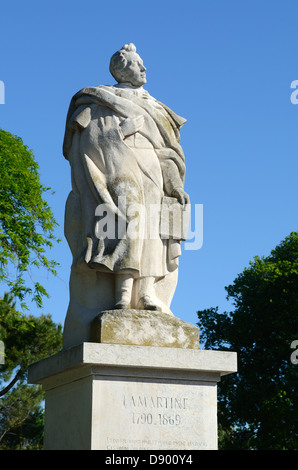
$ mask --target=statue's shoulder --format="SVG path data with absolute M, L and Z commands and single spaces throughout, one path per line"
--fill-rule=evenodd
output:
M 116 95 L 119 95 L 119 89 L 117 87 L 110 85 L 99 85 L 99 86 L 95 88 L 97 88 L 99 92 L 102 91 L 106 91 Z
M 110 92 L 116 94 L 116 90 L 115 87 L 107 85 L 100 85 L 96 86 L 87 86 L 83 88 L 76 92 L 76 93 L 74 96 L 74 98 L 84 95 L 96 95 L 101 93 L 102 92 Z
M 81 89 L 73 96 L 70 105 L 70 109 L 76 108 L 80 105 L 85 104 L 95 103 L 109 101 L 112 99 L 112 96 L 118 95 L 117 90 L 115 87 L 107 85 L 100 85 L 98 86 L 88 86 Z

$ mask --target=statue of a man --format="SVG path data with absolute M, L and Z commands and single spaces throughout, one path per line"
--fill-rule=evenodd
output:
M 68 112 L 63 150 L 64 155 L 70 162 L 72 173 L 72 189 L 67 200 L 65 219 L 65 234 L 72 252 L 73 260 L 70 284 L 70 304 L 65 326 L 79 330 L 82 323 L 87 327 L 94 316 L 104 309 L 141 309 L 160 310 L 170 314 L 170 304 L 177 284 L 178 260 L 181 252 L 179 239 L 147 235 L 160 226 L 160 211 L 164 197 L 175 198 L 182 206 L 189 201 L 184 189 L 185 163 L 180 141 L 179 131 L 185 121 L 166 106 L 153 98 L 143 87 L 146 82 L 146 69 L 134 45 L 130 42 L 112 56 L 109 70 L 117 82 L 114 86 L 85 87 L 73 97 Z M 115 225 L 115 236 L 108 236 L 99 226 L 104 214 L 99 211 L 101 207 L 107 208 L 114 217 Z M 133 236 L 120 234 L 124 224 L 126 229 L 134 227 Z M 141 206 L 144 211 L 131 210 Z M 82 340 L 88 340 L 87 332 Z

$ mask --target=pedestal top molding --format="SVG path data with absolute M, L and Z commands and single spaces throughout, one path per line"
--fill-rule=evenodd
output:
M 149 347 L 125 345 L 114 345 L 86 342 L 67 350 L 63 350 L 55 355 L 40 361 L 34 364 L 29 367 L 29 383 L 42 383 L 46 378 L 78 367 L 89 366 L 120 368 L 126 367 L 131 369 L 138 368 L 155 370 L 159 369 L 164 371 L 203 372 L 213 373 L 221 376 L 237 372 L 237 353 L 226 351 L 194 350 L 190 349 Z

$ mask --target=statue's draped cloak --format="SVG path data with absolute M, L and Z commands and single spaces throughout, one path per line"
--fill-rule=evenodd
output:
M 162 277 L 177 268 L 180 246 L 178 240 L 143 239 L 144 229 L 149 224 L 148 209 L 150 204 L 160 205 L 163 194 L 170 196 L 172 189 L 183 189 L 185 173 L 184 155 L 180 143 L 179 131 L 185 121 L 164 105 L 154 99 L 143 89 L 138 93 L 131 89 L 107 86 L 83 88 L 72 98 L 68 113 L 62 154 L 69 160 L 72 170 L 72 190 L 67 200 L 65 218 L 65 233 L 73 255 L 73 269 L 79 269 L 82 265 L 105 272 L 130 272 L 135 277 L 149 276 Z M 95 214 L 96 208 L 101 204 L 105 204 L 115 216 L 117 229 L 120 216 L 124 216 L 127 222 L 140 223 L 140 237 L 133 239 L 129 237 L 109 239 L 101 236 L 95 230 L 98 219 Z M 126 118 L 133 118 L 143 115 L 144 123 L 139 133 L 141 141 L 146 143 L 138 148 L 129 144 L 122 134 L 121 125 Z M 142 204 L 146 209 L 144 219 L 136 218 L 136 214 L 122 213 L 122 207 L 119 207 L 119 196 L 125 199 L 128 204 Z

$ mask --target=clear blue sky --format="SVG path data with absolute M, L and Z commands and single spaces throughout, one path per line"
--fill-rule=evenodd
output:
M 70 189 L 70 167 L 61 154 L 66 114 L 71 96 L 82 87 L 115 83 L 107 68 L 112 54 L 127 42 L 134 42 L 147 68 L 147 91 L 188 120 L 180 133 L 187 164 L 186 188 L 193 204 L 204 204 L 204 244 L 199 251 L 183 251 L 180 266 L 179 282 L 172 305 L 173 313 L 183 320 L 196 323 L 196 310 L 218 305 L 223 310 L 231 307 L 226 301 L 224 286 L 230 284 L 255 255 L 267 255 L 289 232 L 297 230 L 298 122 L 298 106 L 291 103 L 291 82 L 298 79 L 298 1 L 241 0 L 152 0 L 148 2 L 53 0 L 49 2 L 12 0 L 1 5 L 1 48 L 0 79 L 5 83 L 5 104 L 0 106 L 0 127 L 21 137 L 26 145 L 32 149 L 39 164 L 42 182 L 56 192 L 48 200 L 60 225 L 57 234 L 63 238 L 63 223 L 65 202 Z M 44 311 L 51 313 L 54 321 L 63 323 L 68 303 L 68 281 L 71 258 L 65 239 L 50 254 L 61 266 L 56 279 L 40 271 L 40 282 L 46 286 L 51 296 L 45 303 Z

